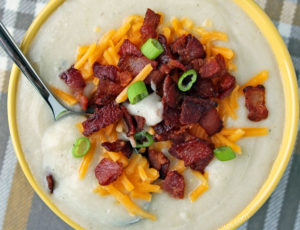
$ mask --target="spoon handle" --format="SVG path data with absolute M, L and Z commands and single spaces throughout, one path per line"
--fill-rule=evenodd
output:
M 37 89 L 40 92 L 44 99 L 48 100 L 49 94 L 48 90 L 46 86 L 40 78 L 27 59 L 17 45 L 3 24 L 0 21 L 0 43 L 3 48 L 10 57 L 14 62 L 20 69 L 28 79 Z
M 50 107 L 53 113 L 55 118 L 63 111 L 69 110 L 63 106 L 54 96 L 49 89 L 36 72 L 32 66 L 23 53 L 19 48 L 12 37 L 7 30 L 0 20 L 0 44 L 4 50 L 10 57 L 14 62 L 20 69 L 45 100 Z

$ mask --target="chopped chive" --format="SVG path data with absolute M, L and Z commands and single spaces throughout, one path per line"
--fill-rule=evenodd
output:
M 140 148 L 147 147 L 151 146 L 154 142 L 152 135 L 151 135 L 147 132 L 143 130 L 143 131 L 135 133 L 134 136 L 134 137 L 136 141 L 136 148 Z
M 86 137 L 81 137 L 79 138 L 78 138 L 73 146 L 72 151 L 72 153 L 75 158 L 79 158 L 82 157 L 89 151 L 90 147 L 90 142 L 88 138 Z
M 153 60 L 155 59 L 164 52 L 164 50 L 161 44 L 156 39 L 150 38 L 142 45 L 141 50 L 141 51 L 148 59 Z
M 236 156 L 233 150 L 228 146 L 222 146 L 214 149 L 214 154 L 218 160 L 223 161 L 228 161 L 233 159 L 237 157 Z
M 142 100 L 143 99 L 148 96 L 148 92 L 145 83 L 142 81 L 137 81 L 128 87 L 127 92 L 128 97 L 130 104 L 135 104 Z
M 193 69 L 186 71 L 180 78 L 178 82 L 178 87 L 181 91 L 185 92 L 191 89 L 194 83 L 196 82 L 197 78 L 197 74 L 195 70 Z

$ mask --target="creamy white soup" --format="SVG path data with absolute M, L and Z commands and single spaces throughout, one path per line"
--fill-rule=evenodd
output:
M 92 191 L 98 184 L 94 170 L 100 158 L 100 151 L 94 158 L 84 179 L 80 180 L 78 176 L 78 169 L 82 160 L 72 156 L 72 147 L 76 139 L 81 136 L 75 124 L 86 118 L 78 116 L 69 116 L 54 122 L 50 109 L 23 75 L 20 79 L 17 95 L 17 122 L 22 148 L 31 171 L 41 188 L 49 193 L 45 178 L 50 172 L 55 179 L 56 184 L 54 193 L 48 196 L 64 214 L 86 229 L 173 229 L 194 229 L 211 230 L 223 226 L 242 210 L 254 197 L 267 177 L 280 146 L 282 136 L 284 116 L 284 99 L 280 75 L 273 53 L 259 30 L 244 12 L 231 0 L 142 0 L 66 0 L 49 18 L 43 25 L 32 42 L 28 55 L 40 74 L 46 82 L 68 92 L 68 87 L 58 77 L 60 73 L 70 67 L 75 61 L 77 47 L 97 41 L 107 30 L 120 27 L 123 19 L 132 14 L 144 15 L 147 8 L 164 13 L 166 22 L 174 16 L 180 18 L 186 16 L 200 26 L 207 18 L 214 22 L 209 29 L 227 32 L 229 42 L 219 42 L 221 46 L 232 48 L 236 52 L 235 63 L 239 69 L 234 74 L 240 86 L 263 69 L 269 70 L 269 78 L 266 82 L 266 102 L 269 112 L 268 119 L 260 122 L 252 122 L 247 119 L 247 111 L 244 105 L 244 97 L 239 98 L 238 120 L 229 120 L 226 127 L 268 127 L 270 131 L 268 136 L 261 137 L 245 138 L 238 142 L 244 152 L 232 161 L 222 162 L 214 159 L 205 170 L 209 173 L 209 189 L 194 203 L 190 202 L 188 195 L 200 182 L 188 169 L 184 174 L 186 182 L 185 199 L 180 200 L 172 198 L 166 193 L 154 194 L 151 203 L 141 202 L 139 204 L 157 217 L 156 221 L 134 217 L 111 196 L 100 196 Z M 148 98 L 147 105 L 138 107 L 128 106 L 129 112 L 146 117 L 148 126 L 161 120 L 161 105 L 155 94 Z M 95 32 L 97 27 L 101 28 L 100 32 Z

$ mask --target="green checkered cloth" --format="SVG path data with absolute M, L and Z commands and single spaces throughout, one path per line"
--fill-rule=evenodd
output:
M 10 139 L 7 121 L 7 89 L 10 71 L 12 63 L 6 56 L 1 48 L 0 51 L 0 161 L 0 230 L 19 230 L 23 229 L 36 230 L 53 230 L 72 229 L 50 211 L 33 191 L 23 174 L 18 164 Z M 291 160 L 284 175 L 273 194 L 258 212 L 247 222 L 237 229 L 242 230 L 274 230 L 278 229 L 283 230 L 300 230 L 300 142 L 298 141 Z M 300 0 L 256 0 L 258 4 L 262 7 L 271 18 L 281 34 L 289 50 L 293 60 L 298 80 L 300 73 Z M 45 0 L 0 0 L 0 20 L 4 23 L 19 44 L 27 29 L 36 15 L 45 5 L 49 1 Z

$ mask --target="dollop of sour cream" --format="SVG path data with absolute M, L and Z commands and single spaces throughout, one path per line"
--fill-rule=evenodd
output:
M 128 110 L 130 114 L 144 117 L 146 121 L 146 125 L 151 126 L 155 125 L 162 121 L 163 106 L 161 101 L 161 97 L 156 94 L 157 93 L 153 93 L 148 96 L 136 104 L 125 104 L 125 106 Z

